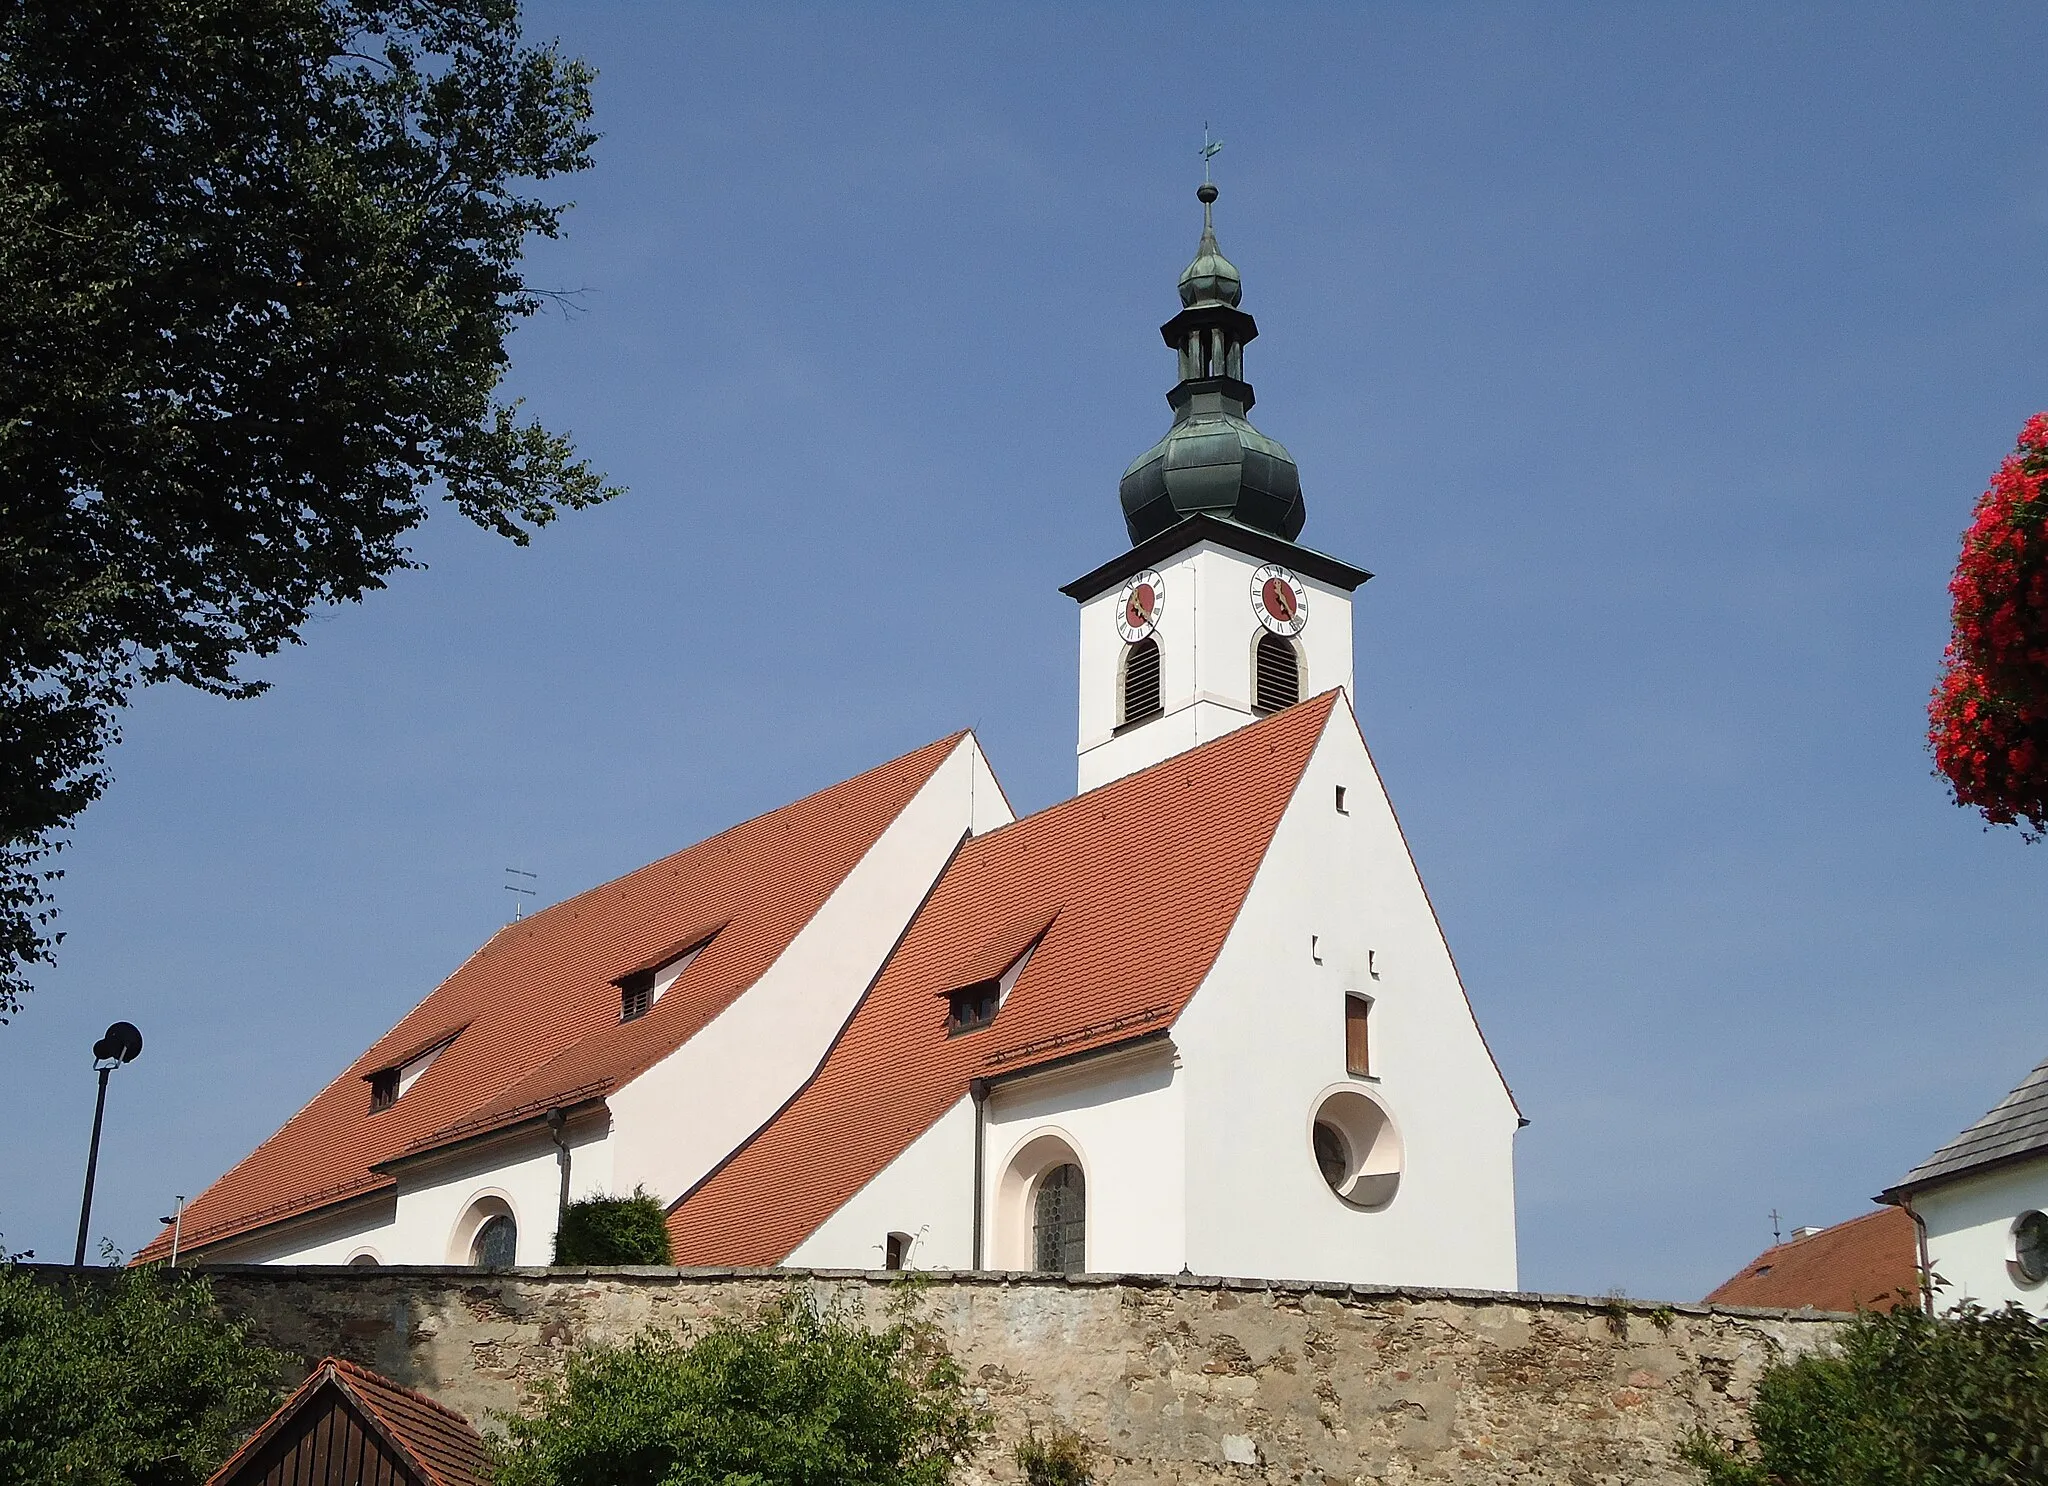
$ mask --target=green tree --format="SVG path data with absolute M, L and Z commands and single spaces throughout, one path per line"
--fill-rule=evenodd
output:
M 671 1252 L 665 1212 L 657 1199 L 638 1186 L 630 1196 L 596 1196 L 570 1203 L 565 1209 L 555 1237 L 554 1263 L 558 1265 L 670 1265 Z
M 885 1327 L 870 1330 L 855 1311 L 817 1306 L 801 1294 L 789 1294 L 751 1321 L 717 1321 L 692 1342 L 650 1331 L 623 1347 L 595 1349 L 572 1357 L 561 1383 L 544 1391 L 535 1417 L 506 1417 L 493 1472 L 497 1486 L 776 1486 L 943 1486 L 986 1435 L 987 1419 L 972 1403 L 961 1371 L 931 1329 L 899 1314 Z
M 100 1271 L 88 1279 L 42 1282 L 19 1266 L 0 1265 L 0 1481 L 43 1486 L 198 1486 L 279 1400 L 275 1383 L 287 1359 L 251 1344 L 240 1325 L 219 1318 L 206 1280 L 156 1268 Z
M 1843 1329 L 1832 1348 L 1767 1370 L 1751 1408 L 1759 1446 L 1756 1460 L 1741 1459 L 1705 1440 L 1696 1440 L 1686 1453 L 1714 1486 L 1994 1486 L 2048 1480 L 2048 1322 L 2013 1306 L 1992 1312 L 1967 1302 L 1937 1318 L 1907 1304 L 1887 1313 L 1864 1313 Z
M 570 446 L 500 395 L 508 333 L 546 299 L 520 271 L 526 241 L 556 234 L 565 205 L 535 195 L 533 184 L 589 165 L 589 69 L 522 38 L 514 0 L 15 0 L 0 9 L 0 627 L 0 1018 L 19 1005 L 27 970 L 53 949 L 51 857 L 71 820 L 103 791 L 120 709 L 138 685 L 174 679 L 229 698 L 261 692 L 245 663 L 294 642 L 315 607 L 360 598 L 412 563 L 404 540 L 436 491 L 471 520 L 518 543 L 558 513 L 614 494 Z

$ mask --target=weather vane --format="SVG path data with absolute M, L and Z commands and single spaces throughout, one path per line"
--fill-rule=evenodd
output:
M 1224 141 L 1220 139 L 1211 140 L 1209 123 L 1204 121 L 1204 142 L 1199 152 L 1204 162 L 1204 184 L 1210 184 L 1211 169 L 1210 163 L 1213 158 L 1224 146 Z

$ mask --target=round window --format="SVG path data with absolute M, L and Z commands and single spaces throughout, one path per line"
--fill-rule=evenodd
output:
M 2018 1217 L 2013 1228 L 2013 1267 L 2026 1283 L 2038 1283 L 2048 1278 L 2048 1215 L 2040 1211 L 2030 1211 Z
M 1341 1192 L 1351 1175 L 1351 1160 L 1348 1148 L 1337 1128 L 1327 1121 L 1319 1120 L 1313 1126 L 1312 1143 L 1315 1157 L 1323 1177 L 1332 1190 Z
M 1382 1104 L 1352 1085 L 1327 1092 L 1316 1107 L 1309 1132 L 1311 1151 L 1321 1177 L 1338 1199 L 1355 1208 L 1379 1209 L 1391 1202 L 1399 1185 L 1404 1163 L 1402 1140 Z

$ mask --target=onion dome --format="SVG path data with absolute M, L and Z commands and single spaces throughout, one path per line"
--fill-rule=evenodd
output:
M 1306 519 L 1297 466 L 1282 445 L 1259 432 L 1245 417 L 1255 401 L 1252 387 L 1243 380 L 1243 348 L 1258 332 L 1253 318 L 1238 308 L 1242 286 L 1237 270 L 1216 246 L 1211 209 L 1218 191 L 1206 182 L 1197 194 L 1204 207 L 1204 226 L 1198 253 L 1178 281 L 1183 310 L 1160 329 L 1164 340 L 1179 355 L 1181 380 L 1167 396 L 1175 420 L 1166 437 L 1134 462 L 1121 478 L 1120 499 L 1133 546 L 1201 512 L 1294 541 Z

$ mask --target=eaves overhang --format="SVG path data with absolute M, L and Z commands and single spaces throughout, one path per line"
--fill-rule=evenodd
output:
M 1061 592 L 1082 603 L 1199 542 L 1208 541 L 1255 558 L 1284 565 L 1299 573 L 1351 592 L 1373 577 L 1371 572 L 1240 523 L 1199 512 L 1150 537 L 1109 562 L 1061 587 Z
M 604 1095 L 612 1090 L 613 1081 L 607 1079 L 518 1107 L 489 1118 L 467 1122 L 413 1142 L 395 1156 L 370 1164 L 369 1171 L 393 1176 L 404 1170 L 465 1153 L 483 1145 L 518 1136 L 545 1127 L 556 1114 L 568 1119 L 607 1108 Z

